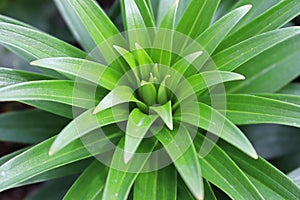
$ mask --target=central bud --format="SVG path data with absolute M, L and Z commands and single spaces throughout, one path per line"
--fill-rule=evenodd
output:
M 136 94 L 139 100 L 149 107 L 155 105 L 163 105 L 172 98 L 172 92 L 168 89 L 167 84 L 168 79 L 172 76 L 169 74 L 163 75 L 159 72 L 158 65 L 156 64 L 155 63 L 151 70 L 147 70 L 148 76 L 144 76 L 142 68 L 143 67 L 139 68 L 140 76 L 141 78 L 138 83 L 138 88 L 136 92 Z M 137 102 L 137 106 L 143 111 L 148 113 L 148 109 L 146 110 L 144 109 L 146 108 L 138 103 Z

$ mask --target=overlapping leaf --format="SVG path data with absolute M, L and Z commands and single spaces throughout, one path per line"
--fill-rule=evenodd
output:
M 291 27 L 264 33 L 259 35 L 243 41 L 237 44 L 218 53 L 212 57 L 215 66 L 219 69 L 227 71 L 232 71 L 259 54 L 282 42 L 299 34 L 300 32 L 300 27 Z
M 300 127 L 300 106 L 295 104 L 263 97 L 253 95 L 239 94 L 227 95 L 227 102 L 226 117 L 234 123 L 239 125 L 246 124 L 252 124 L 273 123 L 287 125 L 296 127 Z M 207 99 L 203 100 L 207 102 Z M 222 103 L 221 101 L 217 103 Z
M 246 195 L 248 199 L 263 199 L 263 198 L 255 186 L 251 182 L 248 178 L 244 173 L 228 155 L 220 147 L 215 144 L 210 140 L 199 134 L 195 139 L 195 144 L 198 151 L 201 148 L 206 148 L 212 145 L 214 148 L 203 158 L 199 156 L 199 161 L 201 166 L 203 177 L 210 182 L 220 188 L 228 195 L 233 199 L 244 199 Z M 204 141 L 208 142 L 209 146 L 203 146 Z M 256 161 L 249 157 L 249 160 Z M 241 157 L 245 157 L 244 155 Z
M 97 84 L 111 91 L 117 84 L 122 75 L 117 71 L 111 68 L 106 66 L 99 63 L 94 62 L 82 59 L 72 58 L 60 57 L 62 58 L 49 58 L 38 60 L 31 62 L 31 65 L 33 65 L 49 69 L 51 69 L 71 75 L 82 78 Z
M 83 199 L 96 200 L 102 197 L 105 181 L 105 179 L 107 175 L 108 170 L 106 166 L 102 165 L 99 160 L 95 160 L 91 165 L 87 167 L 85 171 L 83 172 L 72 186 L 64 197 L 64 199 L 76 200 L 76 199 L 80 200 Z
M 183 125 L 179 129 L 172 132 L 165 128 L 161 130 L 158 134 L 155 135 L 163 146 L 172 160 L 177 170 L 181 176 L 185 183 L 196 198 L 197 199 L 203 199 L 204 192 L 203 189 L 203 182 L 201 173 L 201 169 L 197 158 L 197 154 L 191 138 L 187 129 Z
M 177 194 L 177 173 L 175 167 L 171 165 L 162 169 L 151 172 L 145 173 L 141 173 L 137 178 L 134 185 L 134 198 L 137 199 L 142 199 L 165 200 L 176 200 Z
M 241 93 L 269 93 L 276 92 L 290 82 L 300 75 L 300 68 L 298 64 L 298 58 L 300 51 L 300 37 L 299 32 L 297 35 L 279 44 L 259 55 L 254 58 L 237 69 L 236 72 L 241 73 L 241 72 L 245 75 L 246 79 L 243 83 L 232 83 L 228 84 L 228 92 Z M 283 52 L 282 49 L 287 49 Z M 266 79 L 268 81 L 266 84 Z
M 232 45 L 247 39 L 258 34 L 274 30 L 284 25 L 288 22 L 295 17 L 300 14 L 300 3 L 293 0 L 282 0 L 282 1 L 255 18 L 241 28 L 230 35 L 221 45 L 221 49 L 227 48 Z
M 111 163 L 111 167 L 107 177 L 103 195 L 103 199 L 120 200 L 126 199 L 128 196 L 131 188 L 140 171 L 142 170 L 150 155 L 157 143 L 157 142 L 152 140 L 154 139 L 144 140 L 140 147 L 138 151 L 139 154 L 134 156 L 129 163 L 125 164 L 123 159 L 124 137 L 119 143 L 114 153 Z
M 240 149 L 247 154 L 254 158 L 257 158 L 257 155 L 253 147 L 250 142 L 242 132 L 229 120 L 230 118 L 225 117 L 220 113 L 213 108 L 203 103 L 199 103 L 199 107 L 200 115 L 194 112 L 194 108 L 190 108 L 190 110 L 184 110 L 180 112 L 175 113 L 174 118 L 175 120 L 182 121 L 189 124 L 199 127 L 206 130 L 227 141 Z
M 91 109 L 85 112 L 76 118 L 71 122 L 60 132 L 58 136 L 53 143 L 49 152 L 51 155 L 57 152 L 62 149 L 73 141 L 95 130 L 100 127 L 126 120 L 128 116 L 126 109 L 119 107 L 115 109 L 109 109 L 102 112 L 96 115 L 93 114 Z M 105 136 L 103 131 L 99 131 L 99 136 Z
M 224 143 L 220 146 L 228 153 L 237 164 L 247 175 L 254 184 L 260 193 L 264 198 L 274 198 L 279 199 L 277 198 L 288 199 L 298 199 L 300 192 L 299 187 L 288 178 L 281 172 L 262 158 L 255 160 L 249 159 L 248 157 L 242 156 L 241 152 L 229 145 Z
M 32 56 L 39 59 L 43 58 L 68 56 L 81 58 L 85 58 L 86 54 L 82 51 L 74 47 L 69 44 L 55 38 L 39 31 L 16 25 L 0 22 L 0 43 L 9 45 L 19 49 Z
M 31 100 L 49 101 L 61 103 L 69 105 L 77 106 L 83 108 L 89 108 L 95 105 L 95 101 L 93 95 L 89 91 L 94 91 L 90 85 L 86 84 L 80 84 L 78 83 L 76 88 L 76 93 L 74 93 L 74 82 L 70 81 L 58 80 L 46 80 L 44 81 L 33 81 L 21 83 L 1 88 L 0 91 L 0 101 L 24 101 Z M 104 95 L 100 94 L 99 96 Z
M 95 140 L 88 145 L 84 146 L 80 140 L 78 140 L 70 145 L 61 152 L 63 153 L 52 156 L 48 156 L 48 151 L 51 145 L 55 138 L 51 138 L 20 154 L 7 162 L 0 167 L 0 174 L 1 180 L 0 191 L 5 190 L 42 173 L 64 165 L 92 156 L 86 148 L 90 145 L 96 145 L 103 146 L 102 150 L 105 151 L 111 150 L 106 148 L 107 138 L 102 138 L 98 137 L 98 140 Z M 108 138 L 112 139 L 120 136 L 120 132 L 110 134 Z
M 191 1 L 186 10 L 184 14 L 179 22 L 176 30 L 183 33 L 187 36 L 193 38 L 195 38 L 201 33 L 209 27 L 214 15 L 220 1 L 221 0 L 204 0 L 199 2 L 198 0 L 191 0 Z
M 128 163 L 130 159 L 131 159 L 147 132 L 158 117 L 157 115 L 147 115 L 143 113 L 137 108 L 130 113 L 127 124 L 126 131 L 125 139 L 124 152 L 124 159 L 125 163 Z
M 27 180 L 20 183 L 12 187 L 19 187 L 33 184 L 38 183 L 45 182 L 74 175 L 76 176 L 77 174 L 82 172 L 91 162 L 92 159 L 91 158 L 88 158 L 81 160 L 64 165 L 57 168 L 52 169 L 48 171 L 46 171 Z

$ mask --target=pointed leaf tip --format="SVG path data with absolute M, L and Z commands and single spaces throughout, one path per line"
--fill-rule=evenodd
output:
M 55 140 L 52 144 L 48 153 L 49 156 L 52 156 L 58 152 L 57 150 L 57 146 Z
M 252 4 L 247 4 L 245 5 L 240 7 L 240 9 L 245 9 L 246 12 L 249 12 L 252 8 L 253 7 Z
M 256 160 L 259 158 L 258 154 L 255 152 L 250 156 Z
M 135 44 L 135 48 L 138 49 L 144 49 L 136 42 Z
M 200 195 L 195 198 L 198 200 L 204 200 L 204 197 L 201 195 Z
M 171 123 L 167 124 L 166 124 L 170 130 L 174 130 L 173 124 L 173 120 Z
M 129 152 L 124 151 L 124 163 L 126 164 L 130 163 L 129 162 L 132 158 L 134 154 Z
M 120 53 L 123 48 L 117 45 L 113 45 L 113 48 L 119 52 Z
M 203 51 L 197 51 L 191 54 L 192 55 L 196 57 L 196 58 L 203 54 Z
M 96 107 L 93 112 L 92 114 L 95 115 L 101 111 L 98 107 Z
M 240 74 L 239 73 L 240 80 L 245 80 L 246 78 L 246 77 Z
M 171 101 L 169 101 L 165 104 L 160 106 L 151 106 L 150 109 L 151 110 L 157 113 L 161 118 L 169 129 L 172 130 L 174 129 L 173 124 L 172 108 Z
M 49 156 L 53 156 L 54 154 L 54 152 L 50 150 L 48 153 Z

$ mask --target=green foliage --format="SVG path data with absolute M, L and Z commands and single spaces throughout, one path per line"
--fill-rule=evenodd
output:
M 0 101 L 18 101 L 32 106 L 37 109 L 0 114 L 0 140 L 34 144 L 33 146 L 23 149 L 0 158 L 0 191 L 23 185 L 52 180 L 29 199 L 37 199 L 43 195 L 49 195 L 49 189 L 61 186 L 62 190 L 52 198 L 80 199 L 218 199 L 221 191 L 233 199 L 298 199 L 300 195 L 299 180 L 299 169 L 290 174 L 294 182 L 276 168 L 259 156 L 254 147 L 243 130 L 239 125 L 263 124 L 278 124 L 294 127 L 293 131 L 300 127 L 300 84 L 291 82 L 300 75 L 299 61 L 300 37 L 300 27 L 281 28 L 294 17 L 299 15 L 300 2 L 292 0 L 270 1 L 243 0 L 239 1 L 213 0 L 163 0 L 159 1 L 121 0 L 120 7 L 126 32 L 122 35 L 117 27 L 94 0 L 53 0 L 83 50 L 49 35 L 26 24 L 0 15 L 0 43 L 13 51 L 44 73 L 38 73 L 0 68 Z M 81 173 L 71 187 L 72 177 L 65 182 L 58 179 Z

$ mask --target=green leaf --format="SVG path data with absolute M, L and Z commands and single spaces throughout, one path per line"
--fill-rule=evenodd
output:
M 296 95 L 282 94 L 256 94 L 254 95 L 264 97 L 266 98 L 273 99 L 281 101 L 288 103 L 295 104 L 299 106 L 300 106 L 300 95 Z
M 99 63 L 94 62 L 82 59 L 72 58 L 60 57 L 62 58 L 48 58 L 34 61 L 29 64 L 41 67 L 51 69 L 71 75 L 82 78 L 97 84 L 111 91 L 117 84 L 122 75 L 121 73 L 117 71 L 110 67 L 108 67 Z
M 95 200 L 101 198 L 103 192 L 106 176 L 107 176 L 108 168 L 100 163 L 100 161 L 96 160 L 79 176 L 79 177 L 76 181 L 72 186 L 64 197 L 65 200 L 76 200 L 76 199 L 80 200 L 84 199 Z
M 246 80 L 240 83 L 232 84 L 234 83 L 228 85 L 228 92 L 241 93 L 272 93 L 277 91 L 289 83 L 300 75 L 300 68 L 298 64 L 298 58 L 300 51 L 300 34 L 287 40 L 277 45 L 263 53 L 257 56 L 237 69 L 236 72 L 238 73 L 242 72 L 245 76 Z M 283 48 L 286 51 L 282 51 Z
M 124 121 L 128 118 L 128 111 L 122 107 L 118 107 L 114 109 L 108 109 L 103 111 L 96 115 L 93 114 L 91 109 L 85 112 L 76 118 L 71 122 L 61 131 L 53 144 L 52 145 L 49 154 L 52 155 L 59 151 L 69 144 L 73 141 L 87 134 L 92 131 L 96 130 L 98 128 L 111 124 L 119 122 Z M 102 133 L 100 134 L 101 131 L 99 131 L 99 135 L 104 134 Z
M 210 200 L 217 200 L 217 199 L 213 191 L 213 190 L 210 185 L 208 181 L 206 181 L 208 180 L 204 181 L 204 189 L 205 199 Z
M 18 70 L 7 68 L 0 67 L 0 75 L 1 73 L 0 82 L 0 88 L 7 86 L 12 85 L 19 83 L 31 81 L 39 80 L 43 80 L 52 79 L 49 77 L 45 76 L 41 74 L 34 73 L 20 70 Z
M 143 105 L 143 102 L 139 101 L 134 95 L 134 92 L 130 87 L 126 86 L 119 86 L 115 88 L 112 91 L 104 97 L 96 107 L 93 113 L 96 114 L 104 110 L 120 104 L 132 102 L 140 103 L 138 104 Z
M 93 87 L 89 85 L 81 83 L 76 83 L 76 93 L 73 92 L 74 88 L 74 82 L 70 81 L 60 80 L 48 80 L 44 81 L 34 81 L 22 83 L 17 84 L 1 88 L 0 91 L 0 101 L 19 101 L 32 100 L 49 101 L 61 103 L 69 105 L 72 105 L 84 108 L 89 108 L 95 105 L 94 95 L 87 92 L 89 91 L 93 91 Z
M 236 25 L 232 31 L 232 33 L 239 29 L 245 25 L 250 22 L 258 16 L 259 16 L 275 5 L 281 1 L 282 0 L 271 0 L 267 1 L 247 0 L 240 0 L 242 1 L 237 1 L 232 7 L 233 9 L 238 8 L 247 4 L 251 4 L 253 8 L 238 24 L 237 27 Z
M 32 56 L 39 59 L 43 58 L 54 57 L 69 56 L 74 57 L 85 58 L 86 54 L 82 51 L 64 42 L 46 34 L 39 31 L 16 25 L 0 22 L 0 43 L 9 45 L 19 49 Z
M 198 36 L 195 40 L 198 42 L 205 51 L 205 57 L 201 57 L 201 60 L 198 60 L 197 63 L 199 65 L 203 65 L 204 63 L 208 58 L 214 51 L 223 40 L 230 32 L 236 25 L 249 11 L 252 7 L 251 5 L 246 5 L 230 12 L 215 23 Z
M 150 73 L 150 65 L 153 65 L 153 62 L 151 58 L 148 54 L 143 48 L 142 46 L 141 46 L 137 43 L 135 43 L 135 54 L 137 58 L 138 62 L 138 64 L 141 76 L 144 80 L 148 78 Z
M 150 64 L 153 64 L 153 62 L 151 58 L 142 46 L 137 43 L 135 43 L 135 50 L 137 57 L 137 58 L 139 62 L 139 66 Z
M 220 1 L 221 0 L 202 0 L 200 3 L 199 0 L 191 0 L 191 1 L 186 10 L 184 14 L 178 24 L 176 31 L 178 31 L 193 39 L 197 38 L 198 35 L 203 32 L 209 27 L 217 8 Z
M 264 199 L 259 192 L 250 181 L 244 173 L 226 153 L 218 146 L 209 139 L 200 134 L 199 133 L 195 139 L 194 139 L 197 151 L 201 148 L 209 148 L 210 152 L 203 158 L 199 156 L 199 161 L 201 166 L 203 177 L 210 182 L 219 188 L 228 195 L 232 199 L 245 199 L 246 196 L 248 200 L 249 199 Z M 245 154 L 241 153 L 243 158 L 247 158 L 252 161 L 250 162 L 257 161 L 249 157 L 245 156 Z M 214 147 L 213 149 L 210 149 L 210 145 Z
M 2 45 L 8 49 L 8 50 L 17 55 L 23 59 L 27 62 L 29 62 L 37 58 L 30 54 L 30 52 L 26 52 L 21 49 L 17 47 L 12 46 L 7 44 L 2 43 Z M 52 70 L 51 70 L 40 68 L 37 69 L 42 72 L 44 75 L 48 75 L 50 77 L 47 79 L 53 79 L 51 78 L 60 79 L 66 79 L 66 76 L 60 74 Z M 72 77 L 68 77 L 69 79 Z
M 193 195 L 189 190 L 184 182 L 181 177 L 178 176 L 177 181 L 178 186 L 177 191 L 177 199 L 184 200 L 195 200 L 194 196 Z M 204 190 L 205 199 L 206 198 L 206 194 Z
M 59 9 L 60 13 L 64 19 L 64 20 L 67 24 L 73 35 L 76 39 L 86 51 L 90 52 L 91 51 L 96 47 L 96 45 L 86 29 L 83 24 L 80 20 L 79 16 L 76 13 L 71 6 L 68 1 L 66 1 L 54 0 L 54 4 L 55 3 L 57 8 Z
M 214 64 L 218 69 L 228 71 L 232 71 L 256 56 L 270 48 L 275 46 L 275 45 L 280 43 L 299 34 L 300 32 L 300 27 L 288 27 L 290 28 L 285 28 L 265 33 L 259 35 L 246 40 L 231 47 L 223 51 L 218 53 L 212 57 Z
M 79 139 L 71 144 L 60 153 L 52 156 L 48 156 L 48 151 L 51 145 L 55 138 L 48 139 L 48 140 L 41 143 L 20 154 L 7 162 L 0 167 L 0 174 L 1 180 L 0 191 L 8 189 L 15 186 L 15 185 L 27 180 L 42 173 L 76 161 L 84 159 L 92 156 L 86 148 L 96 145 L 101 148 L 99 149 L 98 153 L 104 152 L 110 150 L 106 146 L 108 138 L 113 139 L 120 136 L 120 132 L 115 132 L 103 138 L 95 137 L 96 139 L 89 143 L 90 144 L 83 145 Z
M 151 106 L 155 104 L 157 99 L 157 90 L 154 84 L 154 83 L 143 81 L 141 83 L 141 87 L 138 89 L 140 97 L 141 97 L 143 101 L 147 106 Z M 148 112 L 149 109 L 147 108 L 142 110 Z
M 131 69 L 132 72 L 135 77 L 136 80 L 134 82 L 130 76 L 130 74 L 125 74 L 129 77 L 127 77 L 131 83 L 136 84 L 138 85 L 140 81 L 140 77 L 138 72 L 136 59 L 135 58 L 133 54 L 127 50 L 119 46 L 115 45 L 113 45 L 114 49 L 121 55 L 128 64 Z M 122 65 L 122 69 L 127 72 L 128 70 L 123 66 Z
M 18 155 L 23 152 L 27 150 L 29 147 L 25 147 L 25 148 L 20 149 L 11 153 L 7 154 L 6 155 L 1 157 L 0 160 L 0 166 L 4 164 L 6 162 Z
M 35 27 L 33 27 L 30 25 L 15 19 L 2 15 L 0 15 L 0 22 L 3 22 L 12 24 L 21 26 L 26 27 L 31 29 L 35 29 Z
M 224 16 L 224 15 L 228 13 L 232 10 L 233 10 L 233 6 L 240 0 L 233 0 L 229 1 L 221 1 L 216 12 L 214 16 L 214 21 L 216 21 L 220 18 Z M 250 4 L 248 3 L 250 2 L 246 3 L 244 4 Z M 242 6 L 237 6 L 240 7 Z
M 112 200 L 116 199 L 120 200 L 127 199 L 131 188 L 135 180 L 140 172 L 143 168 L 151 153 L 156 146 L 157 142 L 152 140 L 153 139 L 143 141 L 138 150 L 139 155 L 134 155 L 132 159 L 129 163 L 125 164 L 123 157 L 124 149 L 123 151 L 124 143 L 124 137 L 119 143 L 114 153 L 106 182 L 103 197 L 103 199 L 108 199 Z
M 170 5 L 174 4 L 176 0 L 152 0 L 151 3 L 152 1 L 153 8 L 155 12 L 154 12 L 156 15 L 156 23 L 158 27 L 170 9 Z M 177 3 L 179 3 L 178 8 L 177 15 L 175 16 L 176 24 L 177 25 L 179 21 L 184 13 L 184 12 L 191 0 L 181 0 Z
M 38 183 L 49 181 L 56 179 L 65 177 L 67 176 L 76 175 L 80 173 L 90 164 L 92 159 L 88 158 L 83 160 L 82 160 L 74 162 L 74 163 L 67 164 L 63 166 L 44 172 L 40 174 L 18 184 L 12 187 L 19 187 L 33 184 Z
M 171 73 L 170 73 L 173 78 L 167 83 L 169 84 L 167 84 L 171 91 L 175 91 L 175 88 L 176 90 L 178 84 L 183 77 L 185 77 L 185 73 L 189 68 L 193 62 L 203 54 L 203 52 L 201 51 L 197 51 L 192 53 L 191 53 L 180 59 L 173 65 L 172 66 L 172 70 L 174 69 L 174 70 L 179 73 L 174 73 L 174 71 L 171 71 Z M 188 77 L 187 75 L 186 77 Z
M 116 45 L 113 45 L 114 49 L 123 57 L 128 64 L 132 70 L 136 68 L 137 66 L 137 64 L 135 58 L 132 53 L 127 50 L 126 49 Z
M 31 29 L 36 30 L 36 28 L 31 26 L 32 25 L 27 24 L 12 18 L 6 16 L 0 15 L 0 22 L 3 22 L 16 25 L 25 27 Z M 5 44 L 3 44 L 6 48 L 18 55 L 19 55 L 24 59 L 28 61 L 32 60 L 33 59 L 32 56 L 27 53 L 23 52 L 15 47 Z
M 166 75 L 160 84 L 158 88 L 157 96 L 157 100 L 158 104 L 162 105 L 167 103 L 167 102 L 169 99 L 169 94 L 170 92 L 166 86 L 166 82 L 171 78 L 171 75 L 167 74 L 169 75 Z
M 258 160 L 254 160 L 244 156 L 241 152 L 229 145 L 221 142 L 221 147 L 228 153 L 237 164 L 252 180 L 256 180 L 260 184 L 257 186 L 264 186 L 262 187 L 256 187 L 265 199 L 267 198 L 274 199 L 274 198 L 278 199 L 278 195 L 280 199 L 292 199 L 297 200 L 300 194 L 300 190 L 298 186 L 294 183 L 285 175 L 273 166 L 264 160 L 265 159 L 259 158 Z M 267 188 L 268 190 L 263 189 Z
M 94 0 L 89 1 L 81 0 L 67 0 L 68 2 L 74 10 L 77 15 L 80 19 L 85 28 L 94 41 L 97 46 L 93 51 L 91 56 L 95 59 L 100 61 L 106 64 L 106 63 L 111 64 L 116 57 L 116 55 L 112 46 L 116 43 L 124 47 L 126 43 L 123 37 L 118 30 L 105 13 Z M 119 60 L 117 60 L 117 66 L 122 66 Z M 103 61 L 102 57 L 104 57 L 106 61 Z
M 150 1 L 151 0 L 134 0 L 138 8 L 139 9 L 144 21 L 146 26 L 149 27 L 155 27 L 154 17 L 153 17 L 151 4 Z
M 139 18 L 141 19 L 142 16 L 145 26 L 150 27 L 155 27 L 155 20 L 153 14 L 152 6 L 150 0 L 141 0 L 143 1 L 138 0 L 134 0 L 134 2 L 130 2 L 130 4 L 136 3 L 136 6 L 134 6 L 134 10 L 140 13 L 138 17 Z M 128 30 L 128 24 L 127 20 L 131 21 L 133 19 L 126 19 L 128 18 L 127 11 L 128 13 L 128 8 L 126 8 L 125 4 L 125 0 L 121 0 L 120 2 L 121 4 L 121 8 L 123 20 L 123 23 L 125 30 Z M 138 10 L 135 9 L 138 8 Z
M 105 41 L 109 38 L 120 33 L 119 32 L 118 30 L 105 13 L 97 4 L 96 1 L 72 0 L 67 0 L 69 5 L 73 8 L 78 17 L 79 18 L 89 34 L 93 39 L 96 44 L 97 45 L 98 45 Z M 109 50 L 108 48 L 107 51 Z
M 151 56 L 156 59 L 154 61 L 165 66 L 170 66 L 172 58 L 172 54 L 174 38 L 174 31 L 176 19 L 176 15 L 178 7 L 179 1 L 175 0 L 170 9 L 166 14 L 161 23 L 155 37 L 154 44 L 153 43 L 154 48 L 151 51 Z
M 153 171 L 154 172 L 143 173 L 139 174 L 139 175 L 136 180 L 134 186 L 134 199 L 140 199 L 163 200 L 176 200 L 177 192 L 177 174 L 176 170 L 173 165 L 168 166 L 162 169 Z
M 227 118 L 237 125 L 256 124 L 261 124 L 266 123 L 287 125 L 296 127 L 300 127 L 300 106 L 295 104 L 288 103 L 284 101 L 281 101 L 252 95 L 236 94 L 227 94 L 227 103 L 226 114 Z M 209 100 L 207 99 L 201 99 L 201 101 L 206 102 Z M 216 100 L 215 104 L 223 103 Z
M 138 147 L 143 139 L 147 132 L 158 117 L 157 115 L 147 115 L 142 112 L 137 108 L 135 108 L 130 114 L 128 120 L 126 130 L 125 140 L 124 151 L 124 159 L 125 163 L 128 163 L 133 156 Z
M 20 101 L 23 103 L 42 110 L 52 113 L 56 115 L 60 116 L 70 119 L 74 118 L 73 117 L 73 111 L 76 110 L 80 110 L 81 108 L 76 107 L 60 103 L 48 101 L 41 101 L 35 100 L 37 101 Z
M 300 3 L 293 0 L 283 0 L 271 8 L 245 25 L 237 31 L 231 34 L 221 45 L 221 49 L 227 48 L 237 43 L 254 36 L 262 33 L 277 29 L 284 25 L 288 22 L 295 17 L 300 14 Z
M 174 0 L 174 2 L 173 2 L 171 7 L 164 17 L 163 18 L 159 26 L 160 28 L 171 29 L 173 30 L 175 26 L 176 21 L 176 17 L 179 1 L 180 0 Z
M 172 132 L 164 127 L 160 132 L 155 135 L 160 142 L 164 147 L 168 154 L 172 160 L 177 170 L 188 187 L 193 194 L 197 199 L 203 199 L 204 192 L 201 172 L 200 165 L 198 161 L 197 154 L 191 138 L 187 129 L 183 126 Z
M 152 106 L 151 105 L 150 110 L 158 114 L 162 120 L 163 120 L 167 127 L 171 130 L 173 130 L 173 122 L 172 109 L 172 105 L 171 101 L 168 101 L 166 104 L 158 106 Z
M 35 59 L 35 57 L 34 56 L 29 53 L 31 52 L 26 52 L 19 48 L 15 47 L 14 46 L 3 43 L 0 44 L 3 45 L 7 49 L 13 53 L 17 55 L 24 60 L 28 62 L 29 62 Z
M 40 142 L 56 134 L 66 125 L 69 120 L 41 111 L 37 110 L 26 110 L 22 111 L 9 112 L 0 114 L 0 141 L 7 141 L 21 143 L 28 143 L 26 144 L 36 143 Z
M 174 120 L 180 121 L 199 127 L 208 131 L 223 139 L 228 142 L 232 144 L 253 158 L 257 158 L 257 154 L 250 142 L 246 137 L 243 132 L 232 123 L 230 117 L 226 117 L 215 109 L 203 103 L 198 102 L 199 107 L 200 117 L 198 112 L 195 113 L 195 108 L 192 107 L 188 109 L 183 110 L 174 114 Z M 229 114 L 226 112 L 226 116 Z M 221 102 L 223 99 L 220 98 Z M 228 109 L 228 104 L 227 107 Z
M 131 49 L 133 49 L 135 43 L 138 43 L 143 46 L 149 46 L 150 43 L 149 36 L 146 29 L 146 23 L 143 18 L 142 14 L 134 0 L 121 0 L 121 3 L 123 12 L 124 24 L 125 28 L 128 32 L 128 36 Z
M 196 95 L 199 91 L 206 89 L 207 89 L 212 86 L 225 82 L 237 80 L 242 80 L 246 78 L 240 74 L 222 71 L 209 71 L 207 72 L 199 73 L 192 76 L 187 79 L 187 81 L 183 82 L 178 85 L 176 90 L 175 93 L 177 96 L 179 102 L 180 102 L 192 95 Z

